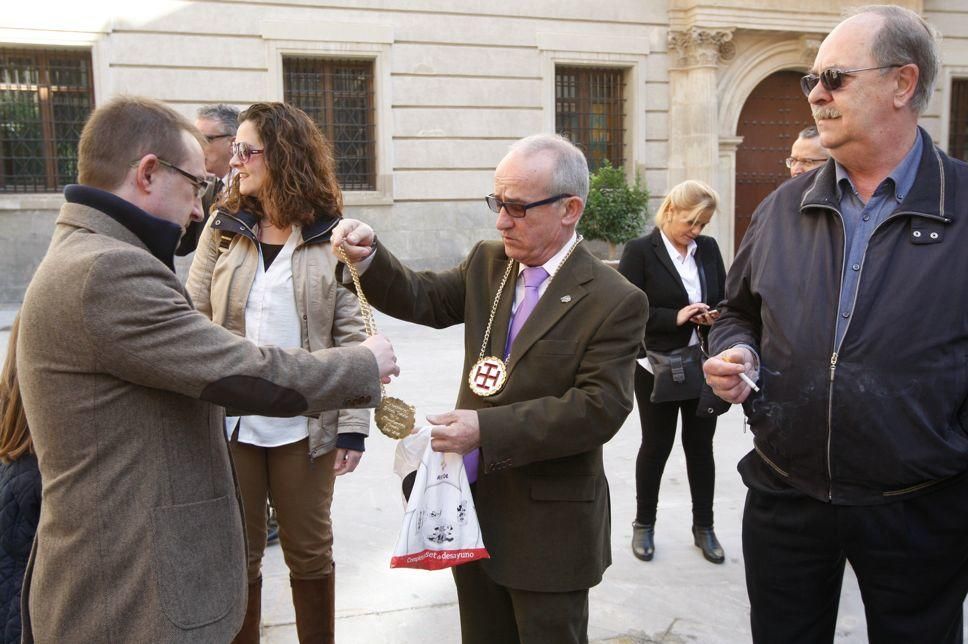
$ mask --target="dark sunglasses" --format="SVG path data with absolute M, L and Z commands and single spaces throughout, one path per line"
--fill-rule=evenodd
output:
M 819 75 L 813 74 L 807 74 L 800 79 L 801 88 L 805 96 L 809 97 L 812 90 L 820 83 L 828 91 L 835 91 L 841 88 L 846 78 L 860 72 L 866 71 L 886 69 L 891 68 L 902 67 L 902 64 L 891 64 L 882 66 L 844 70 L 837 68 L 829 68 L 822 71 Z
M 196 176 L 186 171 L 163 159 L 157 158 L 158 163 L 180 174 L 191 182 L 194 188 L 195 197 L 200 198 L 204 195 L 211 185 L 211 181 L 207 179 Z
M 544 205 L 556 202 L 563 199 L 572 197 L 576 195 L 562 193 L 542 200 L 524 204 L 513 202 L 505 202 L 498 198 L 493 194 L 486 196 L 485 200 L 490 210 L 499 214 L 503 207 L 508 215 L 513 218 L 521 218 L 525 217 L 527 210 Z
M 244 142 L 233 142 L 231 148 L 233 156 L 238 156 L 241 162 L 244 164 L 249 162 L 251 156 L 265 153 L 263 149 L 259 149 L 253 148 L 248 144 Z

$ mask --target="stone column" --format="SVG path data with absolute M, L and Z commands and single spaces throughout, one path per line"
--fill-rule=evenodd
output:
M 732 58 L 736 49 L 731 41 L 733 33 L 731 29 L 706 29 L 694 27 L 681 31 L 670 31 L 668 37 L 669 53 L 673 60 L 669 73 L 670 90 L 669 124 L 669 187 L 687 179 L 703 180 L 721 191 L 719 167 L 720 154 L 719 145 L 717 81 L 717 67 L 720 61 Z

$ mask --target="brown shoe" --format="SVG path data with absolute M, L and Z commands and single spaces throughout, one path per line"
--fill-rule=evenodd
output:
M 300 644 L 335 644 L 335 566 L 332 572 L 324 578 L 304 580 L 290 579 L 294 608 L 295 608 L 297 633 Z
M 257 581 L 253 582 L 248 585 L 248 592 L 245 617 L 243 623 L 242 628 L 232 641 L 232 644 L 259 644 L 260 640 L 261 602 L 262 579 L 261 576 Z

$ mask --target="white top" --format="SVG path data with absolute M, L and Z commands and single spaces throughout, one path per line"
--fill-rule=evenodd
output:
M 697 243 L 693 239 L 688 246 L 685 255 L 681 254 L 660 228 L 661 236 L 671 260 L 680 276 L 688 297 L 689 303 L 693 304 L 702 301 L 701 285 L 698 268 L 695 257 L 697 249 Z M 697 333 L 694 329 L 689 342 L 690 346 L 699 342 Z
M 546 291 L 551 280 L 559 269 L 564 260 L 575 243 L 577 239 L 577 235 L 574 231 L 570 238 L 557 253 L 541 266 L 545 269 L 549 276 L 544 280 L 539 287 L 538 292 L 539 299 Z M 518 262 L 518 278 L 516 282 L 514 299 L 512 307 L 512 313 L 516 310 L 519 302 L 524 298 L 525 288 L 524 280 L 520 277 L 524 269 L 528 267 Z
M 257 272 L 245 306 L 245 337 L 258 346 L 272 345 L 285 349 L 301 347 L 301 326 L 295 302 L 291 261 L 293 252 L 301 237 L 300 228 L 294 225 L 291 234 L 282 249 L 266 271 L 260 246 Z M 238 440 L 243 443 L 264 447 L 274 447 L 293 443 L 308 437 L 308 423 L 305 417 L 283 418 L 256 416 L 243 416 L 240 423 Z M 226 418 L 226 430 L 230 438 L 238 418 Z

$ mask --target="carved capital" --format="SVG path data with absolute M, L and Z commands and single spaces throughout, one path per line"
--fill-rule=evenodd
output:
M 679 67 L 702 66 L 716 66 L 719 62 L 731 59 L 735 54 L 735 46 L 732 42 L 733 31 L 720 29 L 705 29 L 694 27 L 687 30 L 675 31 L 670 30 L 668 37 L 668 42 L 670 53 L 676 52 Z

